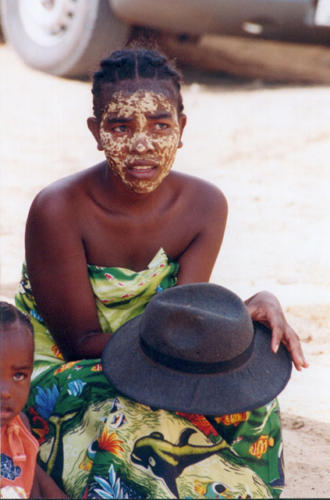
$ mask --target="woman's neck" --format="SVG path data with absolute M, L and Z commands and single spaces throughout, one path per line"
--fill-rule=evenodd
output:
M 115 208 L 123 212 L 129 212 L 133 215 L 147 210 L 151 210 L 162 205 L 168 193 L 169 178 L 165 179 L 158 188 L 153 191 L 145 193 L 137 193 L 124 184 L 120 177 L 111 172 L 106 162 L 101 165 L 100 176 L 100 184 L 102 196 L 102 205 L 111 208 Z

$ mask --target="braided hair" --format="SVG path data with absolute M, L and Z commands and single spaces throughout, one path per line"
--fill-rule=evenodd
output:
M 24 314 L 20 311 L 14 306 L 6 302 L 2 301 L 0 303 L 0 329 L 18 322 L 28 328 L 33 335 L 33 330 L 32 325 L 28 316 Z
M 181 75 L 168 60 L 165 56 L 154 50 L 138 48 L 139 49 L 128 49 L 115 51 L 107 58 L 102 60 L 100 64 L 100 70 L 94 74 L 92 90 L 93 96 L 93 109 L 95 117 L 99 120 L 102 114 L 101 98 L 102 86 L 108 83 L 115 85 L 124 80 L 154 79 L 159 80 L 165 80 L 171 82 L 175 91 L 177 98 L 177 108 L 179 115 L 183 110 L 183 105 L 181 93 Z

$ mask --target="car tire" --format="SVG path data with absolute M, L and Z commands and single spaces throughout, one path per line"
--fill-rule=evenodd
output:
M 128 39 L 130 32 L 130 27 L 115 17 L 107 0 L 1 0 L 1 13 L 2 25 L 6 40 L 11 44 L 26 64 L 39 70 L 59 76 L 72 77 L 86 77 L 91 75 L 97 67 L 100 60 L 108 55 L 114 50 L 122 47 Z

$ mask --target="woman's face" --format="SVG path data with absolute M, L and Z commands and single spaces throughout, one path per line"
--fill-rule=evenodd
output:
M 155 190 L 169 173 L 175 158 L 176 152 L 179 146 L 183 127 L 183 120 L 179 120 L 177 110 L 171 99 L 160 93 L 149 90 L 137 90 L 133 92 L 118 91 L 113 94 L 102 115 L 99 130 L 99 145 L 104 151 L 109 166 L 113 173 L 121 178 L 124 184 L 137 193 L 149 193 Z

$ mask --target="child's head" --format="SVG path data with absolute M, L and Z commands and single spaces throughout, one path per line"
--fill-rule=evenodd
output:
M 12 305 L 5 302 L 0 302 L 0 395 L 1 399 L 0 418 L 1 427 L 5 425 L 17 415 L 24 407 L 28 397 L 33 366 L 34 343 L 32 326 L 28 318 Z
M 148 193 L 156 189 L 170 171 L 178 148 L 182 146 L 181 137 L 187 119 L 184 114 L 180 86 L 180 76 L 165 57 L 153 50 L 140 49 L 117 51 L 101 62 L 101 69 L 94 76 L 92 93 L 93 97 L 94 117 L 88 119 L 88 125 L 97 142 L 99 150 L 103 150 L 112 173 L 119 177 L 128 188 L 138 193 Z

